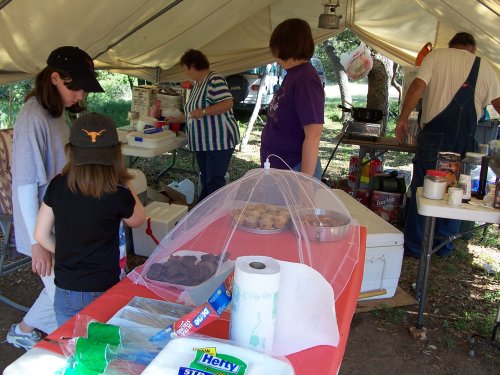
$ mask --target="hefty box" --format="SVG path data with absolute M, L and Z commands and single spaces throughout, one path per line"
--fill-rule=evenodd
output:
M 401 211 L 403 207 L 404 203 L 404 194 L 400 193 L 390 193 L 376 190 L 372 192 L 370 204 L 370 209 L 379 216 L 390 223 L 399 223 L 401 216 Z

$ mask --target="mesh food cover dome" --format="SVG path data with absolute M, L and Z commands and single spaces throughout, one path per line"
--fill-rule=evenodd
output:
M 133 281 L 145 285 L 161 297 L 199 305 L 204 302 L 234 268 L 234 262 L 238 256 L 268 256 L 280 260 L 305 264 L 319 272 L 333 287 L 335 298 L 340 295 L 347 283 L 358 259 L 360 244 L 359 226 L 333 192 L 321 182 L 305 174 L 288 170 L 268 169 L 252 169 L 241 178 L 216 191 L 197 205 L 168 233 L 145 263 L 128 275 Z

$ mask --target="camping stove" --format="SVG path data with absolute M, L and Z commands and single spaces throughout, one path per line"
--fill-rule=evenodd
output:
M 363 122 L 351 119 L 349 119 L 344 122 L 343 132 L 347 138 L 352 138 L 375 139 L 381 136 L 381 125 L 376 123 L 371 123 Z

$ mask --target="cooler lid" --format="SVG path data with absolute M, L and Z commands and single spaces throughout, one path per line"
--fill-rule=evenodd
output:
M 333 189 L 334 193 L 341 201 L 352 216 L 357 220 L 359 224 L 367 228 L 367 240 L 366 247 L 369 248 L 387 246 L 403 245 L 404 241 L 404 236 L 402 232 L 363 205 L 343 190 Z

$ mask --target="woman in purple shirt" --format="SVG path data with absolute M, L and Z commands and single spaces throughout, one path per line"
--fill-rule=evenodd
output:
M 321 81 L 316 71 L 309 61 L 314 54 L 314 42 L 309 24 L 305 21 L 300 19 L 288 19 L 279 24 L 273 32 L 269 43 L 271 51 L 276 60 L 287 72 L 284 80 L 279 90 L 274 96 L 268 108 L 266 125 L 263 130 L 261 138 L 261 165 L 265 162 L 268 157 L 272 168 L 285 169 L 290 168 L 310 175 L 320 179 L 322 170 L 318 157 L 319 146 L 324 120 L 324 106 L 325 96 Z

